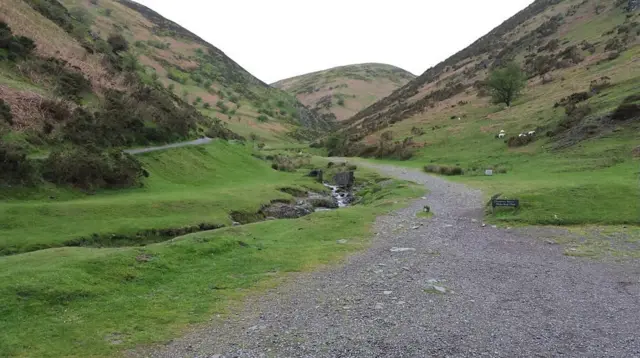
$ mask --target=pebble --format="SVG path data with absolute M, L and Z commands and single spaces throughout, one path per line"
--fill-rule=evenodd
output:
M 412 251 L 416 251 L 416 249 L 414 248 L 402 248 L 394 247 L 389 250 L 392 252 L 399 252 Z
M 392 291 L 384 291 L 383 293 L 384 295 L 388 295 L 392 294 Z
M 348 241 L 345 239 L 342 239 L 335 241 L 339 244 L 346 244 Z
M 383 304 L 379 303 L 375 305 L 374 309 L 379 310 L 383 309 Z

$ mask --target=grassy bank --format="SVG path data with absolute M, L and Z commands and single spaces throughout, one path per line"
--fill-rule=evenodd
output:
M 108 248 L 101 249 L 75 247 L 55 248 L 0 258 L 0 350 L 3 356 L 63 357 L 111 356 L 126 348 L 162 341 L 179 335 L 190 324 L 206 321 L 213 313 L 221 313 L 244 296 L 276 281 L 288 272 L 304 271 L 337 260 L 366 245 L 370 227 L 376 216 L 402 204 L 406 199 L 423 195 L 422 188 L 394 180 L 383 186 L 373 184 L 362 192 L 364 204 L 334 211 L 320 212 L 295 220 L 279 220 L 192 234 L 171 241 L 140 247 Z M 156 175 L 149 187 L 127 193 L 102 194 L 90 199 L 86 207 L 97 207 L 95 200 L 103 200 L 105 217 L 114 223 L 127 222 L 131 225 L 152 225 L 170 220 L 190 219 L 187 212 L 214 215 L 212 208 L 239 205 L 253 206 L 261 198 L 233 204 L 242 197 L 256 197 L 260 191 L 248 191 L 251 185 L 272 187 L 265 197 L 277 192 L 278 185 L 299 183 L 301 175 L 264 171 L 246 163 L 245 171 L 258 170 L 254 175 L 238 175 L 236 183 L 224 178 L 232 166 L 241 165 L 228 157 L 221 158 L 213 153 L 222 150 L 235 151 L 227 144 L 218 144 L 202 149 L 217 161 L 229 160 L 226 171 L 219 171 L 224 164 L 204 160 L 197 165 L 187 164 L 169 151 L 145 157 L 145 161 Z M 69 231 L 80 232 L 86 224 L 73 218 L 83 214 L 79 211 L 68 217 L 57 216 L 61 223 L 55 226 L 52 221 L 38 233 L 32 228 L 29 238 L 45 242 L 52 227 L 69 227 Z M 155 197 L 179 203 L 169 207 L 147 203 L 139 207 L 139 199 Z M 361 179 L 376 181 L 376 175 L 360 171 L 356 174 Z M 200 158 L 199 149 L 190 148 L 180 153 Z M 126 213 L 117 213 L 113 205 L 128 208 Z M 191 203 L 202 200 L 206 203 L 194 209 Z M 171 163 L 186 166 L 170 170 L 161 166 L 173 167 Z M 153 212 L 154 219 L 143 219 Z M 336 242 L 346 238 L 346 245 Z M 45 204 L 32 203 L 36 208 Z M 218 188 L 210 187 L 217 182 Z
M 59 246 L 66 241 L 82 236 L 109 233 L 130 234 L 139 230 L 171 228 L 205 223 L 231 225 L 229 214 L 232 210 L 256 212 L 262 205 L 274 199 L 292 198 L 277 189 L 289 186 L 318 186 L 299 175 L 276 172 L 265 162 L 251 156 L 248 148 L 243 145 L 217 141 L 209 145 L 197 147 L 188 147 L 144 154 L 139 157 L 150 174 L 145 187 L 127 190 L 105 191 L 87 195 L 69 189 L 49 188 L 26 189 L 17 193 L 5 193 L 5 200 L 0 205 L 0 252 L 6 254 Z
M 482 169 L 475 173 L 466 173 L 461 176 L 446 176 L 445 179 L 463 183 L 482 190 L 487 200 L 494 194 L 502 193 L 502 198 L 520 199 L 522 207 L 518 210 L 508 209 L 499 209 L 493 214 L 488 213 L 488 219 L 497 222 L 541 225 L 624 224 L 640 224 L 640 183 L 638 178 L 640 173 L 640 161 L 627 158 L 618 160 L 587 150 L 583 156 L 551 153 L 541 154 L 505 152 L 484 164 L 477 164 L 481 159 L 468 152 L 468 158 L 461 157 L 459 151 L 440 156 L 424 153 L 408 161 L 373 160 L 373 162 L 390 164 L 423 170 L 423 166 L 433 162 L 453 165 L 458 164 L 465 169 L 475 166 Z M 507 173 L 484 176 L 484 167 L 495 166 L 495 163 L 506 169 Z M 600 153 L 608 153 L 606 149 Z

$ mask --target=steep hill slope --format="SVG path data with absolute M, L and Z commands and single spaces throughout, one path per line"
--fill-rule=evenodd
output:
M 435 66 L 391 94 L 348 119 L 345 124 L 345 131 L 353 141 L 360 141 L 398 122 L 402 122 L 403 134 L 409 135 L 413 125 L 429 123 L 440 118 L 463 117 L 467 120 L 456 125 L 464 125 L 473 119 L 491 118 L 496 125 L 492 129 L 502 128 L 498 121 L 511 117 L 519 111 L 515 107 L 501 112 L 488 101 L 483 84 L 490 70 L 512 60 L 520 64 L 528 74 L 529 79 L 525 98 L 519 103 L 526 102 L 531 112 L 549 110 L 549 106 L 574 92 L 588 90 L 592 81 L 607 77 L 609 82 L 616 84 L 638 77 L 637 49 L 640 26 L 637 0 L 538 0 L 468 47 Z M 521 128 L 537 127 L 548 123 L 534 122 L 537 118 L 525 114 L 516 120 Z M 609 110 L 616 104 L 611 101 Z M 479 110 L 486 113 L 477 114 Z
M 420 167 L 447 175 L 462 175 L 456 179 L 484 188 L 488 195 L 498 193 L 523 200 L 521 210 L 502 212 L 497 216 L 505 220 L 549 224 L 612 223 L 638 223 L 640 211 L 636 198 L 640 196 L 637 179 L 637 161 L 640 156 L 638 133 L 640 129 L 640 7 L 636 0 L 538 0 L 468 47 L 427 71 L 395 92 L 345 121 L 340 132 L 324 141 L 331 154 L 406 159 L 405 165 Z M 492 103 L 486 83 L 489 72 L 510 61 L 517 63 L 526 74 L 527 82 L 522 95 L 510 107 Z M 491 167 L 496 175 L 488 177 L 483 174 Z M 501 129 L 507 133 L 504 139 L 497 138 Z M 524 137 L 519 135 L 531 131 L 536 134 Z
M 22 59 L 10 54 L 10 46 L 3 46 L 0 82 L 2 97 L 10 106 L 14 124 L 10 130 L 18 132 L 17 136 L 24 137 L 26 127 L 33 132 L 25 136 L 31 137 L 49 122 L 46 112 L 28 104 L 48 99 L 60 100 L 72 107 L 79 105 L 89 108 L 103 108 L 106 93 L 112 89 L 131 95 L 141 86 L 155 89 L 187 109 L 197 108 L 198 124 L 181 133 L 180 137 L 193 137 L 206 132 L 219 121 L 226 127 L 247 138 L 276 142 L 292 140 L 288 133 L 300 134 L 299 129 L 324 131 L 331 127 L 331 123 L 310 111 L 285 92 L 272 88 L 258 80 L 218 49 L 176 24 L 143 6 L 128 0 L 109 1 L 105 0 L 8 0 L 2 2 L 0 20 L 8 25 L 9 36 L 32 39 L 35 49 Z M 72 94 L 62 93 L 68 78 L 76 78 L 79 87 Z M 53 73 L 65 73 L 62 79 Z M 163 138 L 159 141 L 175 140 L 175 138 Z
M 282 89 L 295 96 L 304 104 L 324 114 L 333 114 L 340 122 L 388 95 L 416 77 L 409 72 L 391 65 L 371 63 L 338 67 L 294 77 L 276 82 L 272 86 Z

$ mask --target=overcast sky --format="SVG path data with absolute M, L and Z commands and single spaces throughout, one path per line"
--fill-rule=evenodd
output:
M 532 2 L 532 0 L 326 0 L 318 1 L 300 0 L 136 0 L 193 32 L 220 49 L 252 74 L 267 83 L 306 73 L 342 65 L 369 62 L 387 63 L 403 68 L 417 75 L 468 45 Z

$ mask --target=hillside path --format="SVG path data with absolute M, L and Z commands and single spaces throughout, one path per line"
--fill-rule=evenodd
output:
M 123 152 L 134 155 L 144 153 L 174 148 L 188 146 L 202 145 L 210 143 L 212 139 L 207 137 L 203 137 L 195 140 L 170 144 L 159 146 L 142 148 L 130 149 L 123 150 Z
M 640 357 L 640 262 L 617 263 L 564 256 L 562 247 L 543 240 L 558 234 L 557 229 L 543 228 L 504 229 L 481 225 L 483 201 L 480 192 L 416 171 L 388 166 L 359 163 L 375 168 L 385 174 L 424 184 L 431 191 L 427 198 L 416 201 L 409 207 L 378 219 L 374 227 L 375 237 L 370 248 L 349 257 L 344 264 L 300 275 L 258 297 L 250 298 L 242 309 L 226 318 L 214 318 L 209 326 L 173 341 L 155 351 L 133 352 L 133 356 L 166 357 L 519 357 Z M 414 215 L 427 203 L 436 214 L 431 220 L 419 219 Z M 408 248 L 413 250 L 392 252 L 392 248 Z

